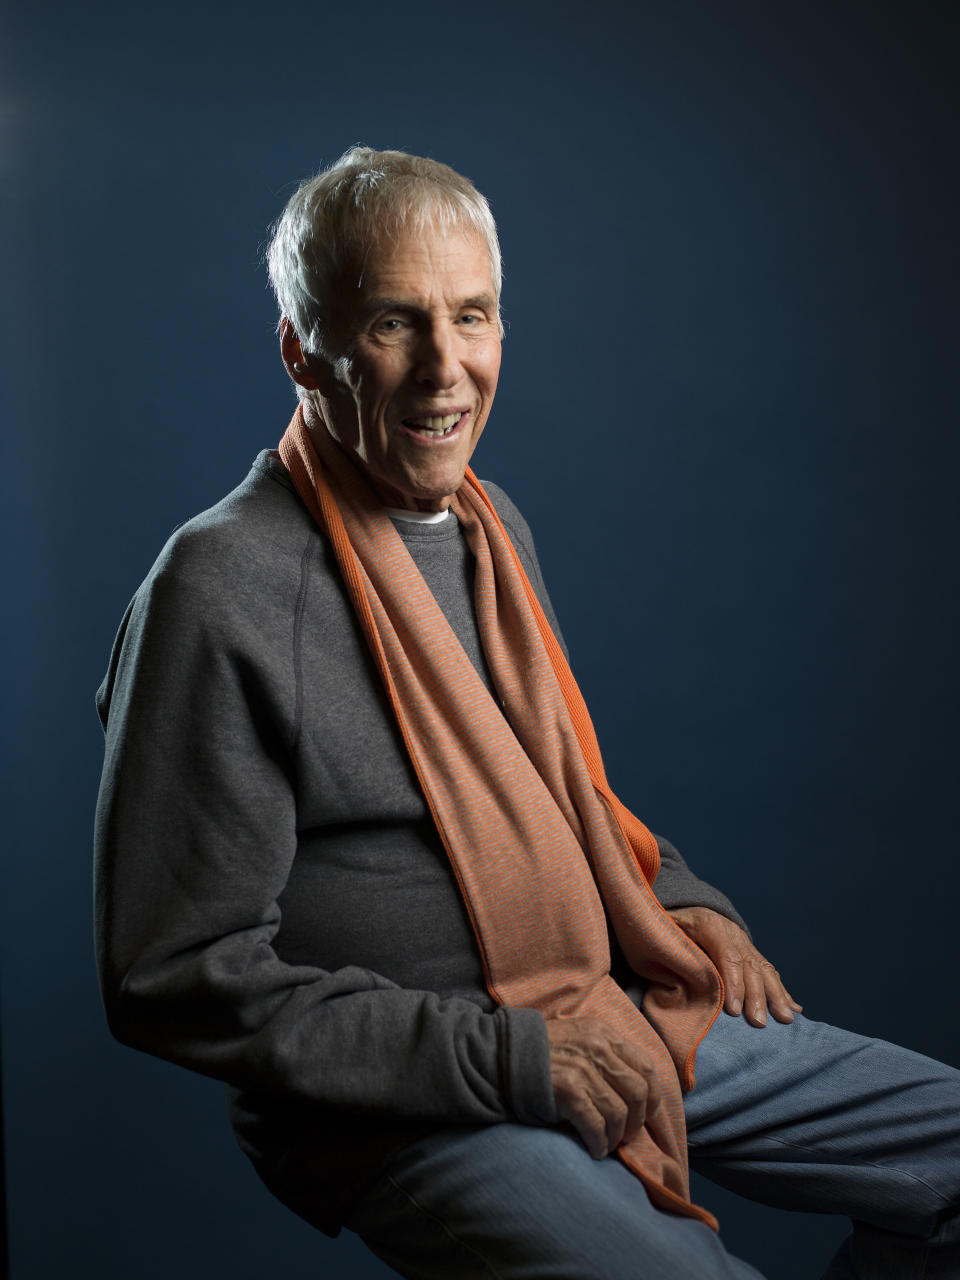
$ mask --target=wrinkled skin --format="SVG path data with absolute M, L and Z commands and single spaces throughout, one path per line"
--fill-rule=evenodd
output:
M 768 1009 L 775 1019 L 783 1023 L 792 1022 L 794 1014 L 802 1009 L 785 988 L 776 969 L 755 947 L 746 933 L 729 919 L 705 907 L 689 907 L 670 910 L 669 914 L 686 934 L 707 954 L 719 971 L 725 990 L 724 1010 L 733 1017 L 742 1014 L 750 1024 L 759 1028 L 766 1024 Z
M 547 1019 L 552 1084 L 559 1115 L 574 1128 L 592 1157 L 601 1159 L 638 1134 L 648 1116 L 660 1105 L 661 1095 L 652 1061 L 641 1047 L 623 1038 L 597 1017 Z M 727 918 L 705 907 L 674 908 L 668 914 L 713 961 L 725 985 L 724 1011 L 733 1017 L 742 1014 L 753 1027 L 764 1027 L 768 1010 L 780 1022 L 789 1023 L 801 1008 L 783 985 L 775 968 L 753 945 L 747 934 Z

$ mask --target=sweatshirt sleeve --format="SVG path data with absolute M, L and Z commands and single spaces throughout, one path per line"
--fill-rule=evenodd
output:
M 660 852 L 661 863 L 659 872 L 652 887 L 657 898 L 666 909 L 690 906 L 705 906 L 725 916 L 749 933 L 747 925 L 728 898 L 720 891 L 698 877 L 692 872 L 679 852 L 668 840 L 655 835 Z M 565 655 L 569 659 L 569 654 L 546 589 L 530 529 L 522 515 L 504 491 L 492 483 L 484 482 L 485 487 L 514 542 L 528 576 Z
M 296 703 L 291 639 L 296 599 L 271 612 L 251 592 L 282 592 L 285 585 L 249 573 L 209 548 L 197 555 L 190 536 L 175 538 L 127 610 L 97 702 L 105 733 L 105 760 L 95 827 L 96 954 L 110 1030 L 123 1042 L 244 1089 L 264 1090 L 295 1100 L 393 1118 L 470 1124 L 512 1120 L 543 1125 L 556 1121 L 545 1026 L 539 1012 L 511 1007 L 487 1012 L 470 1000 L 405 989 L 364 967 L 326 969 L 282 962 L 272 944 L 280 926 L 279 900 L 297 849 L 296 777 L 293 767 Z M 281 617 L 284 625 L 251 638 L 239 617 Z
M 693 906 L 704 906 L 725 916 L 749 934 L 748 927 L 729 899 L 720 891 L 696 876 L 690 869 L 676 848 L 665 838 L 655 835 L 660 852 L 660 869 L 652 887 L 654 894 L 665 909 Z

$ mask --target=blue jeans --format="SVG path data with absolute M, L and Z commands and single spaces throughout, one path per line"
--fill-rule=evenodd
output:
M 697 1053 L 697 1086 L 686 1098 L 690 1160 L 699 1173 L 733 1190 L 777 1207 L 848 1214 L 853 1220 L 853 1233 L 825 1272 L 823 1280 L 958 1280 L 960 1271 L 960 1072 L 912 1052 L 802 1018 L 757 1029 L 722 1013 Z M 726 1252 L 717 1234 L 699 1222 L 653 1209 L 641 1185 L 615 1157 L 595 1162 L 567 1129 L 504 1125 L 444 1130 L 404 1149 L 391 1161 L 346 1223 L 401 1276 L 430 1280 L 759 1280 L 760 1272 Z

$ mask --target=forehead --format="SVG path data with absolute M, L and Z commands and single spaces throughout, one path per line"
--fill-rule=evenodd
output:
M 451 303 L 481 294 L 494 294 L 489 253 L 484 239 L 473 230 L 445 229 L 429 226 L 422 230 L 403 229 L 393 236 L 382 238 L 370 247 L 347 292 L 351 297 L 346 300 L 362 304 L 374 303 L 378 297 L 401 298 L 424 304 L 439 302 Z

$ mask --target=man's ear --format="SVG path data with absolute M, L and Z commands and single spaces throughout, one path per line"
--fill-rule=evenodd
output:
M 314 366 L 321 359 L 317 357 L 308 357 L 303 351 L 300 339 L 289 319 L 285 317 L 281 320 L 280 333 L 281 356 L 285 367 L 290 377 L 298 384 L 309 390 L 317 390 L 321 387 Z

